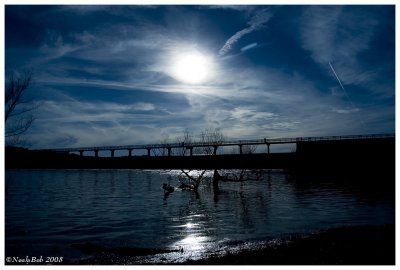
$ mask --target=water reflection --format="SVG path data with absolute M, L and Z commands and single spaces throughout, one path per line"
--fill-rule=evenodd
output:
M 184 224 L 175 226 L 180 232 L 179 235 L 180 239 L 172 244 L 171 247 L 173 249 L 178 249 L 183 257 L 191 257 L 189 258 L 201 257 L 204 252 L 209 249 L 213 238 L 207 234 L 206 225 L 206 216 L 201 214 L 194 215 L 189 215 L 183 219 L 185 222 Z
M 205 249 L 210 241 L 210 237 L 199 235 L 201 234 L 192 233 L 180 241 L 179 241 L 175 244 L 178 246 L 182 246 L 182 250 L 187 251 L 201 251 Z

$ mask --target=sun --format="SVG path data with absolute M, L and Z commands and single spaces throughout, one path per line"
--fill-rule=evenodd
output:
M 175 60 L 172 69 L 172 74 L 174 78 L 182 82 L 190 84 L 197 84 L 205 82 L 208 77 L 209 77 L 212 64 L 210 58 L 196 51 L 193 52 L 185 53 L 178 56 Z

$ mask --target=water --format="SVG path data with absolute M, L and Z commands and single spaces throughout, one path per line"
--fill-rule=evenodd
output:
M 6 256 L 62 256 L 65 262 L 96 262 L 94 258 L 107 254 L 122 258 L 130 263 L 161 263 L 176 262 L 199 258 L 231 249 L 245 247 L 273 239 L 277 239 L 296 233 L 310 233 L 323 229 L 343 226 L 393 224 L 395 219 L 394 199 L 390 192 L 364 188 L 362 184 L 337 183 L 329 180 L 314 181 L 301 181 L 281 171 L 269 171 L 259 180 L 251 180 L 239 183 L 226 182 L 220 183 L 220 192 L 215 194 L 211 185 L 201 185 L 198 195 L 191 191 L 177 190 L 165 198 L 162 183 L 169 183 L 177 187 L 179 171 L 103 170 L 7 170 L 5 176 L 6 184 L 5 211 L 5 224 Z M 114 248 L 125 248 L 130 252 L 135 248 L 152 255 L 133 257 L 123 256 Z M 92 247 L 88 252 L 81 247 L 86 245 Z M 94 252 L 93 247 L 100 248 L 102 252 Z M 154 254 L 151 249 L 160 250 L 160 254 Z

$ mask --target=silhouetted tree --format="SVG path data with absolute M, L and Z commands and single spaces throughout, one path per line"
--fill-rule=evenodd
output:
M 182 145 L 182 147 L 178 148 L 175 149 L 175 154 L 180 156 L 184 156 L 187 154 L 188 150 L 186 147 L 188 145 L 192 143 L 193 143 L 193 137 L 191 133 L 187 130 L 185 130 L 182 135 L 176 138 L 176 142 Z
M 230 170 L 224 170 L 223 172 L 224 178 L 220 181 L 227 182 L 241 182 L 249 180 L 259 180 L 264 174 L 264 170 L 260 169 L 241 169 L 239 170 L 234 170 L 236 171 Z
M 170 140 L 168 135 L 166 134 L 164 134 L 160 142 L 160 144 L 164 144 L 165 145 L 170 144 Z M 159 151 L 159 152 L 161 156 L 165 156 L 168 155 L 168 149 L 166 148 L 161 148 Z
M 200 148 L 199 147 L 200 153 L 200 154 L 209 155 L 214 155 L 215 153 L 214 154 L 215 147 L 219 147 L 225 141 L 225 137 L 222 133 L 220 129 L 218 129 L 206 128 L 200 135 L 200 142 L 205 145 L 204 147 Z
M 32 84 L 32 72 L 25 72 L 19 75 L 11 74 L 6 81 L 5 98 L 5 136 L 8 143 L 13 145 L 20 144 L 20 136 L 30 128 L 34 120 L 33 115 L 29 113 L 38 107 L 31 99 L 27 99 L 26 93 Z
M 263 175 L 263 170 L 248 170 L 250 169 L 233 170 L 203 169 L 197 170 L 181 168 L 181 172 L 178 176 L 182 188 L 193 190 L 198 196 L 198 188 L 206 179 L 211 180 L 214 190 L 215 195 L 217 198 L 219 191 L 219 182 L 242 182 L 248 180 L 259 180 Z M 220 146 L 224 143 L 225 137 L 219 129 L 212 129 L 208 128 L 201 133 L 198 140 L 194 140 L 194 136 L 187 130 L 180 136 L 176 138 L 176 144 L 181 145 L 181 147 L 175 149 L 173 154 L 183 156 L 187 155 L 194 142 L 197 146 L 192 149 L 194 155 L 215 155 L 218 148 Z M 243 149 L 245 154 L 250 154 L 256 152 L 256 147 L 249 146 Z M 222 175 L 218 172 L 221 171 Z
M 200 140 L 195 142 L 205 146 L 194 148 L 194 153 L 198 155 L 214 155 L 214 147 L 218 147 L 223 143 L 224 139 L 222 132 L 218 129 L 205 129 L 200 135 Z M 178 176 L 183 185 L 190 187 L 197 193 L 197 191 L 202 181 L 206 179 L 207 174 L 206 174 L 208 170 L 204 169 L 203 170 L 199 170 L 181 169 L 181 174 Z M 182 148 L 179 148 L 179 155 L 186 155 L 188 149 L 185 147 L 194 142 L 193 137 L 187 129 L 183 135 L 177 138 L 177 143 L 182 144 Z
M 241 182 L 248 180 L 258 180 L 262 177 L 264 173 L 263 170 L 262 170 L 261 170 L 240 169 L 240 170 L 235 171 L 229 170 L 224 171 L 224 172 L 225 177 L 221 181 Z M 242 154 L 251 154 L 255 153 L 257 149 L 257 145 L 243 145 L 242 148 Z

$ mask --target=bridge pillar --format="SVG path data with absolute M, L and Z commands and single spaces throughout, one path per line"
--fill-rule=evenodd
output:
M 186 147 L 186 150 L 187 148 L 190 152 L 190 156 L 193 156 L 193 148 L 191 145 L 190 147 Z
M 111 157 L 114 158 L 115 150 L 116 149 L 110 149 L 111 153 Z
M 243 154 L 242 147 L 244 145 L 239 144 L 238 147 L 239 145 L 239 153 L 242 154 Z
M 97 158 L 98 158 L 98 154 L 99 150 L 94 150 L 95 156 Z
M 214 150 L 213 155 L 216 155 L 217 153 L 218 146 L 214 145 L 216 146 L 213 146 Z
M 131 149 L 128 149 L 129 155 L 128 153 L 129 157 L 132 157 L 132 153 L 133 149 L 129 148 Z
M 147 148 L 148 154 L 148 156 L 151 156 L 151 148 Z
M 80 155 L 82 158 L 84 151 L 83 150 L 79 150 Z
M 267 153 L 270 154 L 270 143 L 267 143 Z
M 168 156 L 171 156 L 171 147 L 167 147 L 168 152 Z

